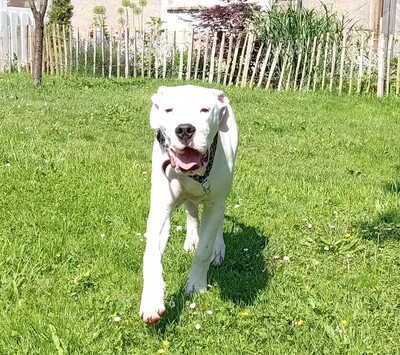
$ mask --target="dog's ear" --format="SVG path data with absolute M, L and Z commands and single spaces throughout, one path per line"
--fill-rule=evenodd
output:
M 157 93 L 154 94 L 151 99 L 153 104 L 151 109 L 150 116 L 150 125 L 152 129 L 159 129 L 160 125 L 160 120 L 159 122 L 160 116 L 160 110 L 159 110 L 165 87 L 161 86 L 158 90 Z
M 223 132 L 227 132 L 229 129 L 227 123 L 227 122 L 229 115 L 229 100 L 225 95 L 223 91 L 218 90 L 214 90 L 214 93 L 217 97 L 217 105 L 219 109 L 219 115 L 220 113 L 219 122 L 219 130 Z

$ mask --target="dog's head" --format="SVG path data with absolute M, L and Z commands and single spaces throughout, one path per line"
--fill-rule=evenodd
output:
M 158 90 L 152 97 L 153 104 L 150 115 L 150 124 L 153 129 L 159 129 L 165 138 L 172 167 L 178 172 L 202 174 L 205 170 L 208 160 L 210 147 L 218 131 L 227 131 L 227 119 L 229 115 L 228 105 L 229 101 L 222 91 L 218 90 L 189 85 L 170 87 L 161 86 Z

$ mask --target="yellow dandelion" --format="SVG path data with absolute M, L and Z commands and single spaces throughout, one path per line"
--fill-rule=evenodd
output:
M 164 340 L 162 343 L 164 347 L 169 347 L 170 346 L 170 342 L 168 340 Z
M 342 319 L 344 320 L 340 320 L 342 321 L 340 322 L 343 326 L 347 326 L 348 325 L 348 321 L 346 319 Z
M 244 312 L 239 312 L 239 315 L 245 317 L 250 315 L 248 311 L 242 311 Z
M 297 321 L 295 321 L 295 325 L 298 326 L 303 326 L 304 324 L 304 320 L 300 319 Z
M 157 353 L 160 354 L 164 354 L 165 352 L 165 350 L 163 349 L 159 349 Z
M 345 233 L 344 235 L 344 239 L 345 238 L 347 239 L 351 237 L 351 234 L 349 233 Z

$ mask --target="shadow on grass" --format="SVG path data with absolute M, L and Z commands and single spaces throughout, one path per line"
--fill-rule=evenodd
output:
M 222 265 L 218 267 L 211 267 L 209 274 L 211 284 L 217 283 L 220 289 L 221 297 L 225 300 L 229 300 L 238 305 L 247 306 L 253 303 L 260 291 L 266 288 L 272 275 L 267 268 L 263 253 L 268 244 L 268 238 L 260 230 L 255 227 L 238 222 L 233 218 L 227 217 L 226 219 L 232 223 L 231 231 L 225 232 L 224 236 L 226 244 L 226 252 L 225 259 Z
M 363 239 L 376 241 L 378 243 L 382 243 L 388 240 L 393 240 L 400 241 L 400 211 L 393 209 L 386 211 L 381 213 L 376 216 L 372 221 L 359 223 L 356 227 L 360 232 Z
M 400 194 L 400 181 L 396 181 L 392 182 L 388 182 L 383 185 L 383 189 L 387 192 L 397 195 Z
M 230 231 L 225 231 L 224 236 L 226 247 L 226 252 L 225 259 L 222 265 L 217 267 L 211 266 L 208 275 L 209 283 L 219 288 L 222 299 L 231 301 L 235 304 L 241 306 L 247 306 L 252 304 L 255 300 L 260 291 L 266 288 L 272 275 L 271 271 L 267 270 L 267 265 L 264 256 L 264 251 L 268 244 L 268 238 L 256 228 L 236 221 L 234 218 L 227 216 L 225 220 L 230 222 L 232 226 Z M 169 297 L 175 304 L 172 308 L 167 304 L 167 311 L 160 323 L 155 326 L 157 332 L 163 334 L 168 326 L 179 323 L 180 317 L 186 300 L 184 284 L 179 290 Z

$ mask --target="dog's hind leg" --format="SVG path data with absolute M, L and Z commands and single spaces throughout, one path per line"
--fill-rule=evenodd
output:
M 226 248 L 225 243 L 223 237 L 223 220 L 218 229 L 217 236 L 215 241 L 212 260 L 212 265 L 217 266 L 221 265 L 225 257 L 225 250 Z
M 186 236 L 184 244 L 184 248 L 187 252 L 195 250 L 198 244 L 199 239 L 198 232 L 198 205 L 190 201 L 187 201 L 184 203 L 185 211 L 187 219 Z

